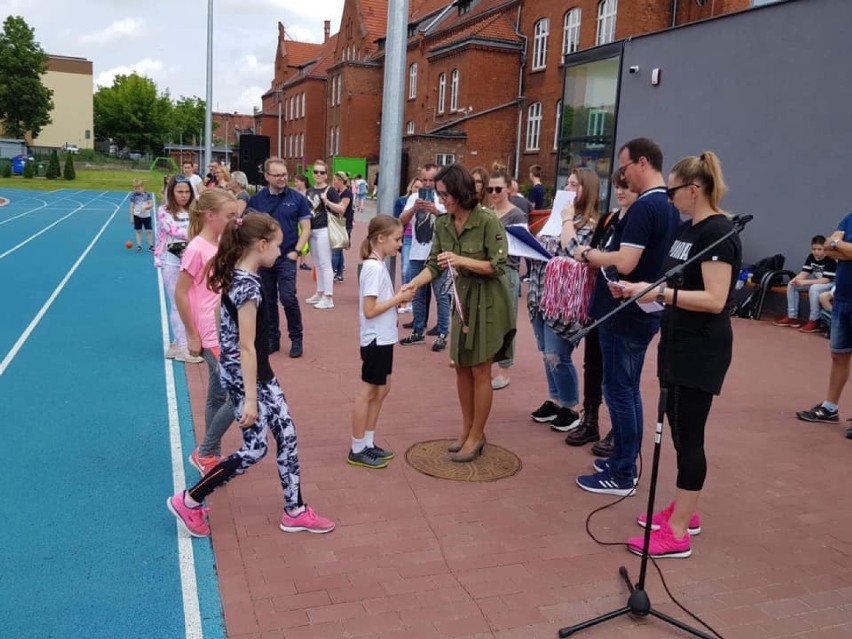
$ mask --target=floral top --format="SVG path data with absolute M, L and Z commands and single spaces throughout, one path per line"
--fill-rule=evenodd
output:
M 576 230 L 576 235 L 565 248 L 561 247 L 560 238 L 555 236 L 538 236 L 539 242 L 554 256 L 569 257 L 577 246 L 590 244 L 595 227 L 592 222 Z M 534 315 L 541 312 L 541 308 L 547 262 L 538 260 L 530 261 L 528 297 L 527 301 L 528 311 L 532 321 Z M 545 322 L 559 335 L 565 336 L 577 331 L 580 327 L 567 325 L 558 319 L 546 319 Z
M 172 264 L 176 266 L 180 266 L 180 258 L 168 252 L 168 246 L 174 243 L 181 242 L 185 243 L 189 240 L 187 234 L 189 222 L 189 214 L 185 211 L 180 211 L 177 215 L 177 221 L 164 205 L 157 210 L 157 232 L 154 253 L 154 266 L 160 268 L 166 263 Z

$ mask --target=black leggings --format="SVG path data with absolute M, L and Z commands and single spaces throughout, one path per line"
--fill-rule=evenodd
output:
M 677 488 L 690 491 L 700 491 L 703 487 L 707 472 L 707 467 L 704 449 L 704 435 L 706 423 L 713 397 L 711 393 L 683 386 L 670 385 L 668 394 L 666 414 L 671 429 L 672 437 L 677 456 Z
M 583 389 L 584 397 L 583 401 L 584 409 L 597 408 L 602 402 L 602 388 L 603 370 L 601 350 L 598 329 L 594 328 L 585 336 L 584 355 L 584 378 Z

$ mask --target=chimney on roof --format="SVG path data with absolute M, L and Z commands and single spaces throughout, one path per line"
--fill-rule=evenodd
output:
M 328 42 L 330 35 L 330 20 L 325 20 L 324 23 L 324 38 L 323 42 L 326 43 Z

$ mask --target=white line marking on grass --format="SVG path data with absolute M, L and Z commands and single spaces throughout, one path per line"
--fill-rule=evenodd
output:
M 187 639 L 202 639 L 203 633 L 201 623 L 192 537 L 180 528 L 175 521 L 177 536 L 179 568 L 180 573 L 186 635 Z M 185 488 L 185 476 L 175 382 L 173 361 L 165 358 L 166 393 L 169 419 L 169 435 L 172 463 L 173 485 L 175 493 Z M 157 268 L 157 275 L 164 354 L 169 345 L 169 324 L 161 270 Z
M 70 217 L 84 208 L 108 192 L 103 192 L 88 202 L 84 203 L 78 203 L 78 207 L 73 210 L 69 213 L 61 217 L 55 221 L 3 253 L 0 253 L 0 259 L 2 259 L 13 253 L 66 219 Z M 118 209 L 116 207 L 116 214 Z
M 0 378 L 3 375 L 27 340 L 75 272 L 115 217 L 123 202 L 115 206 L 115 210 L 103 225 L 54 290 L 41 308 L 0 363 Z

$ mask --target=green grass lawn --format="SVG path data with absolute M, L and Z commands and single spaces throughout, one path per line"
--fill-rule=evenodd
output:
M 76 180 L 68 181 L 61 178 L 53 180 L 42 178 L 25 179 L 21 176 L 15 176 L 7 178 L 0 177 L 0 188 L 13 188 L 50 191 L 61 189 L 69 189 L 74 190 L 85 189 L 105 191 L 131 191 L 134 179 L 140 179 L 144 181 L 146 190 L 159 194 L 162 189 L 164 173 L 147 171 L 95 169 L 76 168 Z

